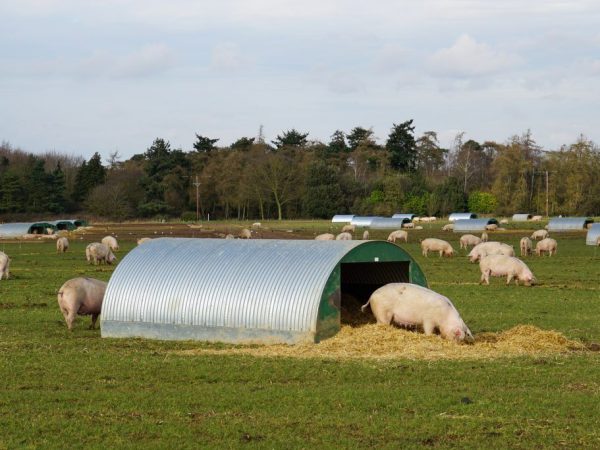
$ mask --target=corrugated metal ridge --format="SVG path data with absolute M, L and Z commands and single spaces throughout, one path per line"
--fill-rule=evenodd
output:
M 404 223 L 411 222 L 411 219 L 408 217 L 403 217 L 401 218 L 375 218 L 370 222 L 369 227 L 375 229 L 388 229 L 401 228 Z
M 556 218 L 551 218 L 548 224 L 548 231 L 573 230 L 584 230 L 586 223 L 592 222 L 594 221 L 586 217 L 554 217 Z
M 595 246 L 597 243 L 598 238 L 600 238 L 600 223 L 594 223 L 588 231 L 586 237 L 586 244 Z
M 7 236 L 18 236 L 22 235 L 27 234 L 29 230 L 32 225 L 38 222 L 32 222 L 30 223 L 8 223 L 0 224 L 0 235 Z
M 101 319 L 107 321 L 155 323 L 209 327 L 219 327 L 314 332 L 322 291 L 331 273 L 341 258 L 352 249 L 366 243 L 359 241 L 322 241 L 191 239 L 180 238 L 158 238 L 133 249 L 119 264 L 112 275 L 106 291 Z
M 486 225 L 493 223 L 498 224 L 497 220 L 493 218 L 483 218 L 479 219 L 459 219 L 454 221 L 454 232 L 465 231 L 481 231 L 485 230 Z

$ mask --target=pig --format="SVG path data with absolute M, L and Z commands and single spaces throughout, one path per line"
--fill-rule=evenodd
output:
M 227 234 L 225 237 L 225 239 L 235 239 L 235 236 L 232 234 Z
M 137 240 L 137 244 L 140 245 L 151 240 L 153 238 L 143 237 L 145 238 L 141 238 Z
M 344 225 L 341 231 L 341 232 L 345 232 L 354 233 L 355 231 L 355 226 L 350 224 L 346 224 L 348 225 Z
M 258 229 L 262 228 L 262 224 L 260 222 L 256 222 L 252 224 L 252 228 L 257 229 Z
M 536 240 L 540 239 L 544 239 L 548 237 L 548 231 L 544 229 L 540 229 L 533 232 L 532 236 L 531 234 L 531 239 Z
M 498 225 L 496 224 L 489 224 L 485 226 L 485 229 L 488 231 L 496 231 L 498 229 Z
M 415 226 L 414 223 L 410 222 L 404 222 L 401 227 L 403 228 L 410 229 L 414 229 Z
M 500 254 L 508 256 L 513 256 L 515 255 L 513 247 L 507 244 L 493 241 L 489 242 L 483 242 L 473 247 L 468 255 L 469 259 L 472 263 L 479 261 L 479 259 L 485 256 L 495 254 Z
M 119 250 L 119 246 L 117 241 L 115 237 L 111 236 L 106 236 L 100 241 L 113 251 L 117 251 Z
M 542 220 L 542 216 L 540 215 L 534 215 L 531 219 L 531 221 L 536 221 L 534 222 L 540 221 Z
M 111 264 L 117 259 L 109 247 L 104 244 L 100 243 L 91 243 L 86 248 L 86 258 L 88 262 L 97 265 L 102 262 L 104 262 L 107 264 Z
M 56 242 L 56 246 L 57 252 L 62 253 L 66 252 L 68 250 L 69 246 L 69 242 L 67 238 L 65 237 L 59 237 Z
M 62 285 L 58 292 L 57 298 L 60 309 L 65 319 L 68 329 L 72 330 L 73 324 L 77 315 L 92 315 L 92 321 L 89 328 L 94 330 L 97 319 L 101 312 L 102 303 L 106 288 L 107 283 L 99 280 L 85 277 L 77 277 L 69 280 Z
M 362 239 L 365 240 L 369 240 L 370 235 L 368 230 L 365 230 L 363 233 Z
M 536 280 L 532 272 L 523 261 L 515 257 L 503 255 L 489 255 L 481 258 L 480 263 L 481 277 L 480 284 L 485 283 L 489 286 L 489 276 L 507 276 L 506 286 L 514 279 L 518 286 L 518 281 L 522 281 L 525 286 L 531 286 Z
M 474 246 L 482 242 L 481 238 L 478 237 L 471 234 L 462 235 L 459 241 L 460 243 L 460 248 L 465 250 L 470 246 Z
M 535 250 L 536 251 L 536 255 L 541 256 L 547 252 L 551 256 L 557 252 L 557 241 L 551 238 L 545 238 L 538 242 L 537 242 Z
M 9 279 L 9 275 L 10 275 L 9 271 L 10 261 L 11 261 L 7 254 L 1 251 L 0 252 L 0 280 L 5 279 Z
M 509 220 L 505 218 L 500 220 L 500 224 L 508 224 L 509 222 Z
M 483 233 L 482 231 L 481 237 L 481 241 L 484 242 L 488 242 L 489 238 L 488 239 L 488 234 L 484 231 Z
M 346 232 L 342 232 L 336 236 L 335 240 L 352 240 L 352 236 L 350 233 Z
M 442 231 L 452 231 L 454 228 L 454 224 L 447 224 L 442 227 Z
M 423 226 L 418 226 L 420 225 L 416 226 L 413 228 L 416 230 L 422 230 L 424 229 Z
M 245 239 L 251 239 L 252 235 L 251 236 L 251 231 L 246 228 L 243 228 L 239 233 L 238 237 Z
M 521 257 L 526 256 L 528 256 L 532 254 L 532 243 L 531 239 L 527 237 L 523 237 L 520 241 L 520 245 Z
M 366 304 L 360 308 L 363 313 L 369 304 L 378 324 L 394 324 L 405 327 L 412 327 L 417 326 L 422 327 L 426 335 L 432 335 L 437 328 L 443 338 L 456 341 L 473 341 L 473 335 L 462 319 L 451 301 L 446 297 L 424 287 L 408 283 L 390 283 L 379 288 L 373 292 Z
M 387 241 L 396 243 L 396 240 L 403 240 L 406 244 L 408 239 L 408 234 L 406 231 L 402 230 L 397 230 L 390 233 L 387 239 Z
M 335 235 L 330 233 L 323 233 L 325 234 L 321 234 L 315 237 L 315 240 L 335 240 Z
M 454 251 L 451 245 L 447 242 L 443 240 L 434 238 L 428 238 L 421 241 L 422 254 L 426 257 L 428 256 L 428 252 L 431 251 L 439 252 L 439 256 L 442 257 L 442 256 L 451 257 L 454 255 Z

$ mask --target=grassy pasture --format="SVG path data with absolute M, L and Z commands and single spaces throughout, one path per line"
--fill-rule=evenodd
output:
M 600 340 L 600 253 L 584 245 L 584 233 L 554 234 L 559 244 L 558 256 L 525 259 L 541 283 L 536 287 L 505 286 L 503 280 L 493 279 L 490 286 L 479 286 L 479 265 L 468 263 L 463 250 L 457 258 L 421 257 L 418 238 L 442 236 L 458 248 L 459 234 L 440 232 L 441 224 L 425 224 L 425 230 L 411 232 L 406 249 L 414 256 L 426 274 L 432 288 L 451 298 L 474 333 L 501 331 L 523 323 L 557 331 L 585 343 L 592 350 L 551 356 L 458 361 L 297 359 L 213 354 L 184 355 L 180 350 L 228 348 L 221 344 L 101 339 L 99 330 L 88 330 L 89 317 L 77 319 L 74 332 L 68 332 L 56 302 L 56 291 L 65 280 L 81 275 L 108 280 L 114 267 L 87 265 L 84 256 L 84 246 L 111 231 L 120 235 L 120 258 L 135 245 L 136 237 L 161 235 L 212 236 L 220 232 L 238 230 L 243 224 L 212 222 L 201 230 L 170 224 L 105 225 L 71 241 L 71 249 L 66 255 L 56 255 L 54 242 L 0 243 L 0 248 L 12 257 L 12 279 L 0 281 L 0 448 L 63 448 L 67 447 L 164 448 L 348 448 L 365 447 L 394 448 L 600 448 L 600 353 L 594 350 Z M 340 229 L 324 221 L 263 223 L 262 237 L 310 238 L 316 234 Z M 489 234 L 518 248 L 519 238 L 532 233 L 510 227 L 506 232 Z M 371 238 L 386 238 L 387 231 L 371 232 Z

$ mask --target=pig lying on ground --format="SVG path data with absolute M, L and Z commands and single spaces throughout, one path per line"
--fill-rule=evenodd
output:
M 321 234 L 315 237 L 315 240 L 335 240 L 335 235 L 330 233 L 323 233 L 325 234 Z
M 507 286 L 514 279 L 518 286 L 518 281 L 522 281 L 527 287 L 536 281 L 534 275 L 524 262 L 514 257 L 503 255 L 489 255 L 482 258 L 480 262 L 481 277 L 480 284 L 485 283 L 489 286 L 489 276 L 507 276 Z
M 66 252 L 68 250 L 69 246 L 69 242 L 67 238 L 65 237 L 59 237 L 56 242 L 56 246 L 57 252 L 62 253 Z
M 408 237 L 408 233 L 405 231 L 401 230 L 397 230 L 390 233 L 387 239 L 387 241 L 396 243 L 396 240 L 404 240 L 404 242 L 407 242 Z
M 374 291 L 366 304 L 361 307 L 363 313 L 369 304 L 378 324 L 394 324 L 406 327 L 418 326 L 422 327 L 426 335 L 431 335 L 437 328 L 443 338 L 456 341 L 473 340 L 472 334 L 449 299 L 435 292 L 423 287 L 408 283 L 390 283 Z
M 498 225 L 496 224 L 489 224 L 485 226 L 485 229 L 489 231 L 494 231 L 498 230 Z
M 536 215 L 531 218 L 531 221 L 540 221 L 542 220 L 542 216 L 540 215 Z
M 4 279 L 8 279 L 10 274 L 9 273 L 10 259 L 7 254 L 3 253 L 5 252 L 0 251 L 0 280 Z
M 335 239 L 338 240 L 352 240 L 352 236 L 350 233 L 346 232 L 341 232 L 343 233 L 338 234 Z
M 439 252 L 439 256 L 442 257 L 442 256 L 451 257 L 454 255 L 454 251 L 451 245 L 447 242 L 443 240 L 434 238 L 428 238 L 421 241 L 421 245 L 422 251 L 423 256 L 427 257 L 429 251 L 435 252 Z
M 113 251 L 117 251 L 119 250 L 119 246 L 117 241 L 115 237 L 111 236 L 106 236 L 100 241 Z
M 117 259 L 109 247 L 104 244 L 100 243 L 91 243 L 86 248 L 86 258 L 88 262 L 97 265 L 103 262 L 107 264 L 111 264 Z
M 407 223 L 403 223 L 401 227 L 403 228 L 410 229 L 414 229 L 415 227 L 414 223 L 410 222 L 405 222 Z
M 481 243 L 482 242 L 481 238 L 478 237 L 471 234 L 467 234 L 462 236 L 461 237 L 459 241 L 461 250 L 462 248 L 466 249 L 470 246 L 474 246 Z
M 548 253 L 550 257 L 557 252 L 557 241 L 551 238 L 545 238 L 537 243 L 535 251 L 536 251 L 536 255 L 541 256 L 545 253 Z
M 510 256 L 514 256 L 515 255 L 513 247 L 507 244 L 492 241 L 490 242 L 484 242 L 477 245 L 472 249 L 468 255 L 470 262 L 474 263 L 481 259 L 483 256 L 498 254 Z
M 531 255 L 532 251 L 532 243 L 531 239 L 527 237 L 523 237 L 520 241 L 520 245 L 521 257 Z
M 538 230 L 534 231 L 532 235 L 531 234 L 531 239 L 537 240 L 539 239 L 543 239 L 548 237 L 548 231 L 546 230 L 540 229 L 542 230 Z
M 67 324 L 68 329 L 71 330 L 76 317 L 76 315 L 92 315 L 92 321 L 90 329 L 94 329 L 97 319 L 101 312 L 102 303 L 106 288 L 107 283 L 102 281 L 90 278 L 78 277 L 67 281 L 60 288 L 57 296 L 58 304 Z

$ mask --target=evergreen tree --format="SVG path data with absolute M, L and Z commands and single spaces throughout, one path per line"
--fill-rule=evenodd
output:
M 346 138 L 344 133 L 340 130 L 337 130 L 331 135 L 331 139 L 328 145 L 330 153 L 339 153 L 348 152 L 349 148 L 346 142 Z
M 411 172 L 415 170 L 417 163 L 417 154 L 416 143 L 414 137 L 414 126 L 412 126 L 413 120 L 411 119 L 398 125 L 394 124 L 386 142 L 386 149 L 390 155 L 390 164 L 392 168 L 404 172 Z
M 106 179 L 106 169 L 102 164 L 100 153 L 95 152 L 88 162 L 83 162 L 77 173 L 75 181 L 75 187 L 73 195 L 73 200 L 79 203 L 83 201 L 95 186 L 103 184 Z
M 48 201 L 47 210 L 54 213 L 64 212 L 66 208 L 65 189 L 66 189 L 65 176 L 59 161 L 55 169 L 48 177 Z
M 350 133 L 346 135 L 350 152 L 355 150 L 362 144 L 366 147 L 376 147 L 375 141 L 373 137 L 373 131 L 369 129 L 368 130 L 361 127 L 354 127 Z
M 254 143 L 255 139 L 256 138 L 251 138 L 243 137 L 237 140 L 230 146 L 232 150 L 246 151 L 250 150 L 250 149 Z
M 214 144 L 220 140 L 218 139 L 213 139 L 196 134 L 197 141 L 193 145 L 194 149 L 199 152 L 209 153 L 218 148 Z
M 339 177 L 335 169 L 331 166 L 318 160 L 309 167 L 306 182 L 305 194 L 303 198 L 303 211 L 305 216 L 313 218 L 328 218 L 335 214 L 343 211 L 344 199 Z
M 301 133 L 294 129 L 290 129 L 292 130 L 284 131 L 282 135 L 278 135 L 276 139 L 272 142 L 276 147 L 278 149 L 285 147 L 298 148 L 305 147 L 307 144 L 307 137 L 310 133 Z

